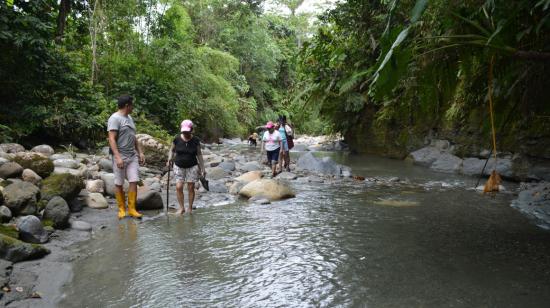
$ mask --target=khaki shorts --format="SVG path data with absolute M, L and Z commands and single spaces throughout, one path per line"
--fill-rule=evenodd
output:
M 117 167 L 117 166 L 115 161 L 113 157 L 113 161 L 114 184 L 120 186 L 124 185 L 124 180 L 127 179 L 130 183 L 139 181 L 139 163 L 138 156 L 134 155 L 133 157 L 127 158 L 123 157 L 124 166 L 122 169 Z
M 174 164 L 174 175 L 177 182 L 191 183 L 198 182 L 199 180 L 199 169 L 198 165 L 188 168 L 181 168 Z

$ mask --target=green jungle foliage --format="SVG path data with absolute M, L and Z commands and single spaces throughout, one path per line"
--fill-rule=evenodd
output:
M 413 1 L 384 0 L 378 1 L 349 0 L 340 2 L 335 8 L 320 17 L 322 23 L 314 37 L 306 43 L 299 60 L 299 77 L 292 106 L 296 110 L 309 110 L 301 113 L 304 117 L 330 123 L 333 131 L 344 133 L 351 141 L 361 145 L 361 141 L 378 139 L 383 142 L 406 147 L 413 135 L 424 136 L 431 130 L 450 137 L 460 135 L 472 139 L 480 138 L 489 147 L 490 126 L 487 99 L 489 63 L 494 59 L 493 81 L 496 122 L 500 142 L 516 150 L 518 145 L 543 139 L 549 141 L 550 93 L 550 0 L 506 1 L 502 0 L 464 1 L 423 0 Z
M 131 94 L 135 99 L 134 118 L 137 119 L 138 130 L 166 140 L 177 131 L 179 123 L 186 117 L 196 122 L 197 134 L 206 139 L 228 136 L 245 136 L 255 127 L 267 120 L 265 113 L 270 115 L 269 120 L 275 120 L 293 82 L 297 49 L 296 31 L 286 17 L 263 14 L 260 1 L 202 0 L 198 1 L 134 0 L 36 0 L 30 1 L 15 0 L 0 2 L 0 142 L 44 139 L 58 142 L 105 142 L 106 119 L 116 110 L 116 97 L 122 94 Z

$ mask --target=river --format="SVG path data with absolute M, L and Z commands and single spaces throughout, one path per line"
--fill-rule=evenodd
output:
M 125 219 L 114 229 L 97 233 L 92 240 L 82 244 L 79 249 L 90 254 L 74 263 L 74 278 L 65 288 L 60 307 L 548 307 L 550 300 L 550 233 L 538 228 L 509 206 L 512 194 L 482 195 L 470 189 L 476 183 L 474 178 L 436 173 L 401 161 L 336 153 L 335 160 L 352 167 L 354 174 L 384 179 L 399 177 L 401 181 L 378 183 L 356 182 L 351 181 L 320 184 L 293 182 L 297 198 L 265 205 L 249 205 L 243 201 L 221 206 L 199 208 L 192 216 L 161 218 L 141 223 Z

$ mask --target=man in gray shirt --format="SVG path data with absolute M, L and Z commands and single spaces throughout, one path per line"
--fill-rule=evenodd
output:
M 118 206 L 118 218 L 121 219 L 126 216 L 125 199 L 123 187 L 125 179 L 129 181 L 128 198 L 128 215 L 135 218 L 141 218 L 142 214 L 136 211 L 137 191 L 137 183 L 139 180 L 139 164 L 145 163 L 145 158 L 143 153 L 136 138 L 136 129 L 135 124 L 130 114 L 133 110 L 133 97 L 124 95 L 118 98 L 118 111 L 111 115 L 107 124 L 108 138 L 113 160 L 113 170 L 114 174 L 115 194 Z

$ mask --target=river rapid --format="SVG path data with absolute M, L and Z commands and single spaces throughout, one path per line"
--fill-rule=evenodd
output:
M 117 227 L 96 233 L 93 239 L 79 245 L 78 250 L 86 255 L 73 264 L 73 279 L 66 285 L 59 307 L 547 307 L 550 302 L 550 232 L 538 228 L 509 206 L 513 194 L 483 195 L 472 190 L 477 179 L 437 173 L 401 161 L 339 153 L 325 154 L 350 167 L 354 174 L 377 178 L 382 181 L 332 181 L 317 183 L 296 180 L 291 182 L 298 197 L 265 205 L 251 205 L 242 200 L 219 206 L 199 206 L 192 216 L 177 217 L 172 215 L 142 222 L 123 220 Z M 516 188 L 508 184 L 509 191 Z

